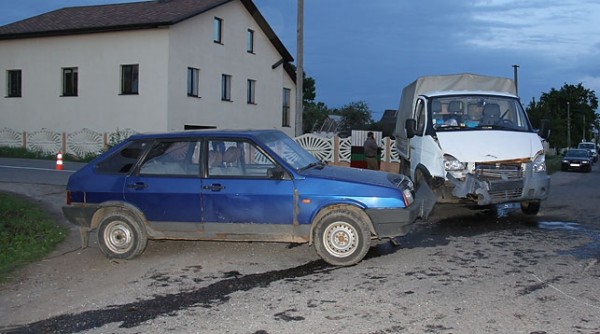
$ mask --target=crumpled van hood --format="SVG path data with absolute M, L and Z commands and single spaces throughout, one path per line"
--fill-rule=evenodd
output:
M 450 154 L 460 161 L 465 162 L 490 162 L 520 159 L 533 159 L 536 153 L 543 149 L 540 139 L 536 133 L 528 132 L 505 131 L 497 130 L 475 130 L 473 131 L 454 131 L 438 132 L 437 134 L 441 148 L 445 154 Z

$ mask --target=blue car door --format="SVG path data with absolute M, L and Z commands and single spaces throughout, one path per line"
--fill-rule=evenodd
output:
M 228 223 L 247 230 L 238 224 L 253 225 L 248 229 L 255 228 L 261 233 L 269 234 L 284 231 L 290 231 L 294 218 L 294 184 L 290 177 L 276 178 L 270 176 L 277 165 L 252 143 L 232 140 L 226 141 L 214 140 L 209 143 L 208 168 L 206 178 L 202 180 L 202 220 L 205 225 L 210 224 L 216 229 L 221 229 L 227 231 L 227 226 L 217 226 Z M 268 230 L 266 225 L 271 225 Z
M 136 172 L 126 178 L 124 186 L 124 195 L 125 201 L 133 205 L 142 211 L 149 223 L 155 228 L 160 230 L 183 231 L 187 230 L 194 231 L 200 230 L 201 210 L 200 202 L 201 198 L 200 163 L 200 143 L 195 141 L 183 141 L 161 141 L 154 144 Z

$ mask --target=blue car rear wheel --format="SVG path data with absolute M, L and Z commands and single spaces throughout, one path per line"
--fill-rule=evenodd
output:
M 135 257 L 143 252 L 147 244 L 147 237 L 145 229 L 135 216 L 128 212 L 123 210 L 110 210 L 100 221 L 98 229 L 98 240 L 101 251 L 109 258 L 130 259 Z

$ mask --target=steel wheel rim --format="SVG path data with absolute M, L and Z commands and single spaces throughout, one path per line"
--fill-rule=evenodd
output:
M 350 256 L 357 248 L 358 239 L 356 229 L 351 225 L 345 222 L 336 222 L 329 225 L 324 232 L 324 239 L 325 241 L 324 246 L 329 254 L 339 258 Z
M 125 223 L 118 221 L 109 223 L 104 232 L 104 238 L 106 241 L 106 245 L 109 250 L 115 253 L 121 254 L 126 252 L 132 247 L 133 243 L 133 239 L 132 232 L 129 228 Z

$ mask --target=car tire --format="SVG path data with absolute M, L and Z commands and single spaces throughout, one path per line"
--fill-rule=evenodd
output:
M 540 207 L 540 201 L 525 201 L 520 203 L 521 209 L 524 214 L 529 215 L 537 215 L 539 211 Z
M 332 265 L 341 266 L 348 266 L 353 265 L 361 261 L 367 253 L 370 247 L 370 240 L 371 234 L 368 225 L 364 217 L 351 210 L 345 209 L 337 209 L 329 212 L 322 216 L 316 224 L 314 231 L 315 248 L 317 253 L 323 260 Z
M 103 216 L 99 224 L 97 237 L 100 249 L 105 256 L 109 258 L 126 259 L 131 259 L 139 255 L 145 250 L 147 243 L 147 234 L 145 229 L 142 224 L 132 213 L 122 210 L 112 210 Z

